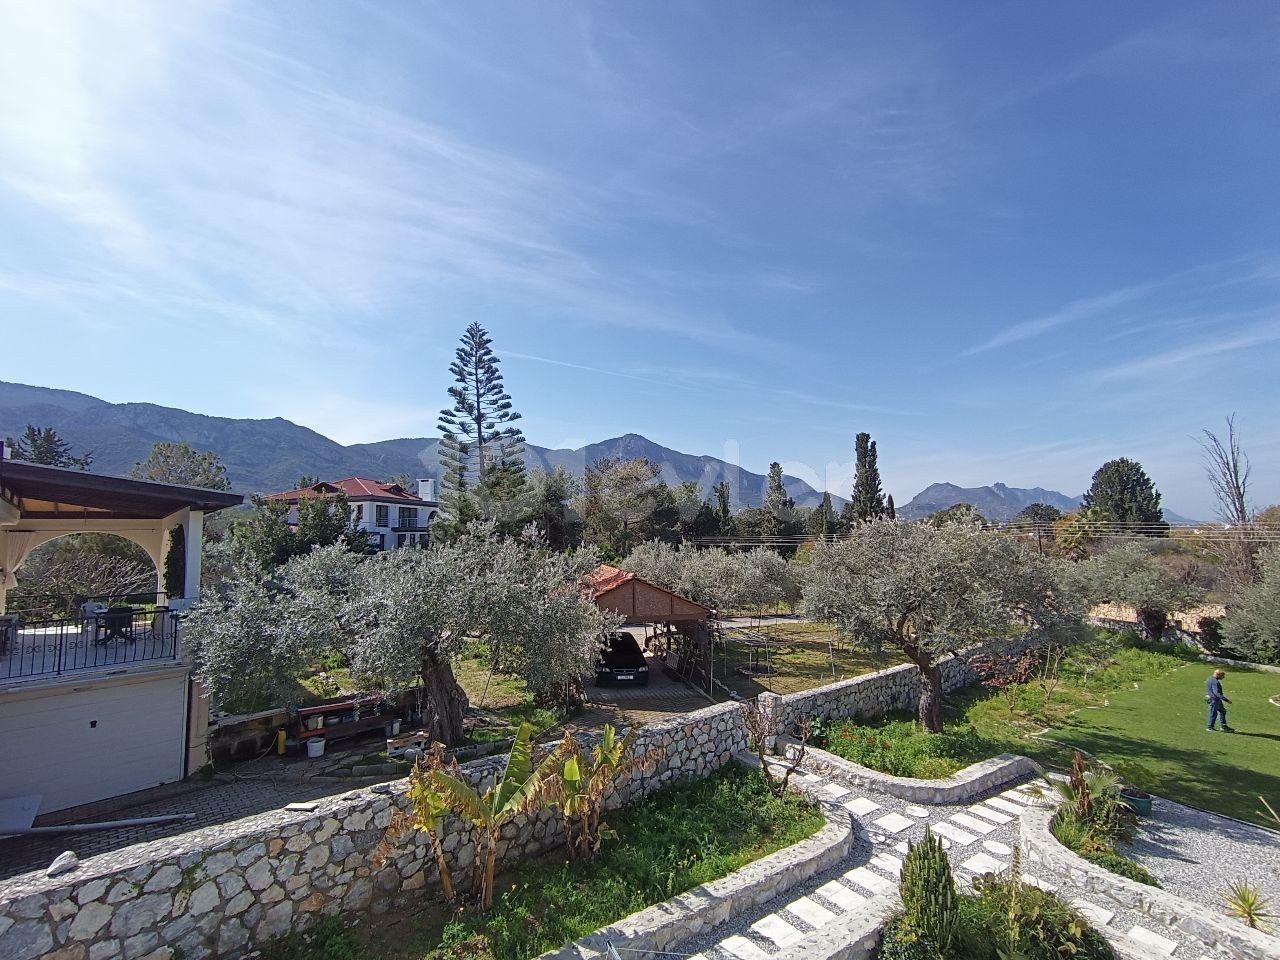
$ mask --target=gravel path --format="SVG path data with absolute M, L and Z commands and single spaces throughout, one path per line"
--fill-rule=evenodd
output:
M 736 916 L 712 931 L 681 945 L 677 951 L 704 960 L 754 960 L 775 955 L 874 895 L 896 889 L 898 872 L 909 842 L 921 839 L 927 825 L 946 845 L 958 880 L 965 886 L 982 873 L 1007 870 L 1018 841 L 1018 810 L 1041 801 L 1048 785 L 1033 781 L 999 790 L 964 805 L 922 806 L 865 788 L 857 789 L 811 773 L 804 778 L 806 789 L 850 811 L 856 820 L 857 839 L 849 855 L 839 864 L 756 909 Z M 1067 895 L 1094 926 L 1118 931 L 1144 943 L 1154 955 L 1197 960 L 1209 952 L 1178 929 L 1156 928 L 1146 915 L 1120 908 L 1113 902 L 1076 891 Z M 1023 881 L 1057 891 L 1054 885 L 1024 871 Z
M 1280 834 L 1272 831 L 1156 797 L 1153 802 L 1153 816 L 1140 820 L 1140 831 L 1128 853 L 1159 878 L 1164 889 L 1205 905 L 1218 913 L 1222 910 L 1221 894 L 1233 880 L 1246 879 L 1274 903 L 1280 903 Z

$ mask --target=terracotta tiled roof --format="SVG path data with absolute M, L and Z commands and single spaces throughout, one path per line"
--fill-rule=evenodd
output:
M 405 490 L 397 484 L 381 482 L 365 478 L 354 477 L 334 482 L 321 482 L 309 487 L 270 495 L 265 499 L 274 500 L 284 500 L 293 504 L 304 498 L 331 496 L 339 492 L 344 493 L 349 501 L 376 499 L 402 501 L 412 503 L 423 503 L 419 497 Z
M 602 564 L 589 574 L 587 578 L 594 593 L 598 595 L 614 589 L 636 578 L 635 574 L 606 564 Z

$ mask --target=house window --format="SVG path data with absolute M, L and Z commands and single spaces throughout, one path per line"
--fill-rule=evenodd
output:
M 375 505 L 375 525 L 378 527 L 389 527 L 389 506 L 385 505 Z
M 401 528 L 413 528 L 417 526 L 418 508 L 398 507 L 398 526 Z
M 404 546 L 406 541 L 406 535 L 402 533 L 396 535 L 396 545 L 398 548 Z
M 357 525 L 363 521 L 363 504 L 356 504 L 354 507 L 354 521 Z

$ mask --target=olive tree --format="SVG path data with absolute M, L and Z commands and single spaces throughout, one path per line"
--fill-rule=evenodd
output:
M 1126 542 L 1096 556 L 1068 567 L 1066 578 L 1078 592 L 1092 603 L 1110 602 L 1127 604 L 1135 608 L 1140 626 L 1148 637 L 1159 640 L 1163 633 L 1170 613 L 1193 606 L 1203 598 L 1203 591 L 1190 581 L 1192 574 L 1188 571 L 1182 576 L 1167 565 L 1143 542 Z
M 846 540 L 816 544 L 805 573 L 804 608 L 811 617 L 832 621 L 857 643 L 876 647 L 897 646 L 916 666 L 922 679 L 918 713 L 925 732 L 941 732 L 942 678 L 939 660 L 957 648 L 1004 635 L 1018 627 L 1046 626 L 1069 614 L 1063 592 L 1056 589 L 1052 563 L 1025 551 L 1015 541 L 967 523 L 936 525 L 879 520 L 854 527 Z
M 1224 637 L 1231 646 L 1256 661 L 1267 663 L 1280 663 L 1280 548 L 1272 548 L 1259 559 L 1260 578 L 1258 582 L 1242 590 L 1230 600 L 1223 624 Z
M 533 536 L 516 539 L 498 537 L 492 523 L 474 524 L 456 541 L 422 550 L 391 550 L 365 559 L 337 546 L 321 547 L 282 566 L 273 585 L 243 579 L 229 588 L 226 597 L 200 604 L 186 631 L 196 645 L 198 675 L 211 679 L 215 701 L 235 691 L 239 676 L 219 677 L 216 666 L 225 672 L 238 656 L 254 659 L 250 644 L 270 637 L 291 655 L 272 674 L 295 672 L 332 650 L 344 653 L 356 678 L 390 689 L 421 685 L 426 727 L 435 739 L 452 745 L 462 740 L 467 697 L 451 668 L 466 642 L 477 639 L 487 644 L 493 669 L 519 673 L 534 692 L 550 693 L 595 668 L 603 634 L 616 625 L 616 618 L 597 609 L 582 585 L 583 577 L 598 564 L 591 550 L 555 555 Z M 259 622 L 244 632 L 223 628 L 218 615 L 242 608 Z M 302 654 L 294 654 L 293 643 L 303 645 Z

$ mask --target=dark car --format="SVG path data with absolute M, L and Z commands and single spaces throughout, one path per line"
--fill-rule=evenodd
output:
M 649 681 L 649 667 L 639 644 L 633 635 L 627 632 L 616 632 L 608 635 L 597 675 L 597 684 L 611 683 L 648 685 Z

